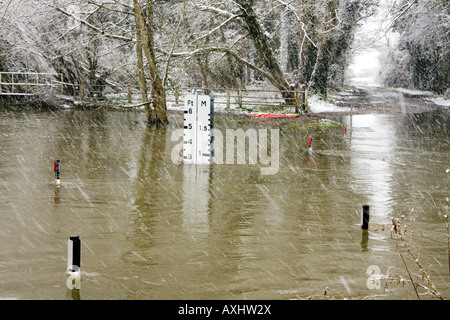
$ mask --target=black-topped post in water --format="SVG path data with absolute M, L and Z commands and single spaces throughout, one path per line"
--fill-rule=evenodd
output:
M 370 209 L 368 205 L 364 205 L 362 206 L 361 219 L 361 226 L 363 230 L 367 230 L 369 227 L 369 215 Z
M 72 267 L 72 270 L 75 271 L 79 270 L 81 267 L 81 241 L 78 235 L 72 235 L 74 236 L 70 236 L 70 239 L 72 247 L 72 259 L 71 263 Z
M 79 235 L 72 235 L 68 241 L 68 251 L 67 268 L 67 272 L 66 272 L 69 276 L 66 283 L 68 289 L 81 289 L 81 282 L 80 284 L 81 277 L 81 273 L 80 269 L 81 265 L 81 241 Z

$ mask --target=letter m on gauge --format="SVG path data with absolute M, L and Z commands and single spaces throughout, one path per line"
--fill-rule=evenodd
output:
M 185 97 L 184 112 L 184 126 L 183 149 L 183 159 L 184 163 L 199 164 L 212 164 L 213 154 L 212 138 L 213 116 L 213 101 L 209 95 L 200 95 L 196 93 Z

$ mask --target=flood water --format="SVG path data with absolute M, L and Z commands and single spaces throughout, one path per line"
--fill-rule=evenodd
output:
M 347 297 L 385 299 L 417 299 L 410 283 L 369 289 L 367 271 L 370 266 L 378 266 L 382 274 L 407 276 L 394 240 L 389 231 L 373 230 L 362 232 L 360 225 L 361 205 L 370 205 L 370 226 L 390 225 L 391 217 L 406 217 L 409 230 L 413 230 L 414 251 L 420 250 L 420 260 L 431 272 L 434 283 L 443 296 L 450 297 L 450 284 L 447 236 L 445 221 L 449 160 L 448 111 L 438 111 L 413 115 L 359 115 L 342 117 L 342 122 L 350 127 L 346 138 L 341 127 L 324 132 L 280 130 L 280 165 L 275 175 L 261 175 L 260 164 L 214 164 L 210 166 L 185 165 L 171 162 L 171 151 L 180 141 L 171 141 L 172 131 L 183 126 L 178 118 L 172 118 L 168 128 L 148 128 L 143 124 L 145 115 L 139 112 L 85 111 L 65 110 L 53 112 L 0 111 L 0 299 L 293 299 L 322 294 L 327 287 Z M 81 289 L 76 295 L 66 287 L 67 241 L 71 235 L 79 235 L 82 242 Z M 54 187 L 53 161 L 61 160 L 61 187 Z M 217 129 L 247 127 L 224 122 L 215 124 Z M 313 135 L 313 154 L 307 154 L 309 133 Z M 412 272 L 418 271 L 414 263 L 409 263 Z

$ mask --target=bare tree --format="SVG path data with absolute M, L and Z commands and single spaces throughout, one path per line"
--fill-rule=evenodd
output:
M 206 14 L 210 14 L 214 17 L 215 25 L 211 26 L 207 29 L 203 30 L 202 34 L 190 41 L 191 45 L 197 42 L 201 39 L 210 38 L 209 46 L 197 47 L 185 47 L 186 51 L 179 51 L 171 54 L 176 57 L 183 57 L 196 56 L 214 53 L 220 53 L 228 59 L 231 58 L 235 60 L 239 63 L 253 70 L 265 78 L 280 91 L 287 102 L 293 104 L 295 100 L 287 80 L 282 71 L 275 52 L 271 48 L 270 41 L 254 9 L 254 5 L 252 1 L 242 0 L 217 3 L 214 7 L 208 2 L 197 2 L 192 5 Z M 258 57 L 254 58 L 255 62 L 250 61 L 245 55 L 246 50 L 241 49 L 246 47 L 247 40 L 250 40 Z M 239 27 L 239 32 L 225 32 L 230 30 L 234 30 Z M 234 37 L 227 37 L 226 33 L 230 34 Z
M 6 7 L 0 8 L 0 18 L 4 27 L 0 32 L 3 41 L 0 45 L 0 55 L 7 49 L 8 53 L 0 62 L 0 67 L 5 68 L 13 55 L 20 56 L 17 61 L 44 69 L 52 69 L 62 74 L 66 83 L 73 83 L 86 89 L 88 94 L 102 96 L 92 89 L 119 82 L 138 85 L 141 91 L 141 98 L 147 112 L 147 121 L 152 124 L 167 124 L 166 86 L 185 84 L 207 86 L 217 84 L 241 88 L 252 81 L 256 83 L 263 79 L 279 90 L 288 104 L 295 104 L 294 88 L 313 90 L 325 94 L 331 80 L 343 74 L 355 24 L 365 3 L 377 0 L 278 0 L 274 1 L 234 0 L 132 0 L 114 0 L 110 1 L 90 0 L 79 1 L 73 0 L 11 0 Z M 302 97 L 302 108 L 305 112 L 306 98 Z
M 167 115 L 166 96 L 163 81 L 163 77 L 161 76 L 155 52 L 154 33 L 155 28 L 154 21 L 154 9 L 155 1 L 146 0 L 144 10 L 139 1 L 133 0 L 132 6 L 117 0 L 112 4 L 103 2 L 89 1 L 89 4 L 99 10 L 126 16 L 124 19 L 118 19 L 123 25 L 116 23 L 104 26 L 99 26 L 97 21 L 90 21 L 84 17 L 77 16 L 71 12 L 60 6 L 55 2 L 54 7 L 57 11 L 75 20 L 90 30 L 99 34 L 105 38 L 135 43 L 136 61 L 137 72 L 143 100 L 147 113 L 147 121 L 151 124 L 165 124 L 168 122 Z M 131 26 L 126 24 L 126 18 L 131 13 L 134 18 L 134 26 L 135 38 L 130 36 Z M 146 76 L 150 79 L 150 99 L 149 96 Z M 149 67 L 146 73 L 146 67 Z

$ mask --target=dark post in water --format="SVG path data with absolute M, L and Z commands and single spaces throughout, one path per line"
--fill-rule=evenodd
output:
M 81 267 L 81 241 L 79 237 L 80 236 L 74 235 L 70 237 L 71 244 L 72 246 L 71 250 L 72 252 L 72 261 L 68 261 L 71 262 L 72 269 L 73 271 L 77 271 L 77 267 L 78 267 L 78 271 Z
M 60 183 L 60 160 L 56 160 L 54 163 L 55 180 L 55 183 L 58 184 Z
M 79 236 L 74 235 L 69 238 L 68 244 L 68 259 L 67 273 L 69 277 L 66 282 L 67 288 L 70 289 L 81 289 L 80 277 L 81 273 L 80 269 L 81 265 L 81 241 Z
M 367 230 L 369 226 L 369 207 L 368 205 L 364 205 L 362 206 L 361 221 L 361 226 L 363 230 Z

